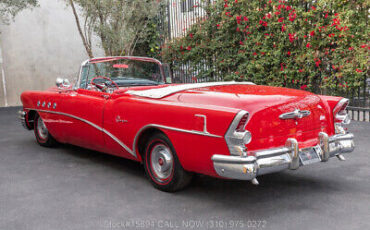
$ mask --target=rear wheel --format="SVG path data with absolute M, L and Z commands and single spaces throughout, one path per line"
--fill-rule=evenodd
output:
M 41 117 L 40 117 L 38 113 L 35 114 L 34 123 L 34 131 L 37 142 L 42 146 L 47 147 L 52 147 L 56 145 L 57 144 L 56 140 L 52 137 L 47 128 Z
M 151 137 L 147 143 L 145 151 L 144 161 L 144 165 L 147 176 L 151 182 L 157 189 L 168 192 L 174 192 L 182 189 L 186 186 L 191 182 L 192 175 L 184 170 L 181 165 L 178 159 L 174 148 L 167 136 L 161 133 L 157 133 Z

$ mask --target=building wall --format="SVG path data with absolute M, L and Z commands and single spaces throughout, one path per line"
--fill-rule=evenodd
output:
M 4 99 L 4 86 L 3 81 L 4 77 L 0 70 L 0 106 L 5 106 L 6 101 L 8 106 L 13 106 L 20 105 L 20 94 L 26 90 L 44 90 L 55 85 L 55 78 L 60 77 L 68 78 L 72 80 L 77 76 L 81 62 L 88 58 L 79 35 L 71 8 L 67 6 L 63 0 L 39 0 L 40 6 L 31 10 L 27 9 L 21 12 L 10 25 L 4 25 L 0 26 L 0 44 L 2 52 L 2 64 L 4 71 L 6 84 L 5 85 L 7 97 Z M 95 56 L 101 56 L 103 52 L 97 48 Z
M 202 7 L 202 0 L 168 0 L 168 5 L 167 20 L 169 24 L 169 39 L 171 39 L 184 36 L 189 28 L 195 23 L 205 18 L 206 14 Z

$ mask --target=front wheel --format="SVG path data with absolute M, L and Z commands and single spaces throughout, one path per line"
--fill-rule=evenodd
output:
M 157 189 L 168 192 L 174 192 L 182 189 L 186 186 L 191 182 L 192 175 L 184 170 L 181 165 L 178 159 L 174 148 L 167 136 L 161 133 L 157 133 L 151 137 L 147 143 L 145 152 L 144 161 L 144 165 L 147 176 L 151 182 Z
M 35 114 L 34 123 L 34 131 L 37 142 L 42 146 L 47 147 L 52 147 L 56 145 L 57 144 L 56 140 L 52 137 L 45 125 L 42 119 L 39 115 L 38 113 Z

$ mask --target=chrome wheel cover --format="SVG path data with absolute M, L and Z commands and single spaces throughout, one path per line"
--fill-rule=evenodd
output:
M 150 156 L 151 163 L 151 167 L 154 173 L 154 175 L 158 180 L 162 181 L 167 179 L 171 176 L 173 169 L 173 156 L 171 151 L 170 148 L 163 144 L 156 144 L 151 151 L 151 158 Z
M 39 137 L 43 139 L 47 139 L 48 135 L 48 131 L 44 123 L 41 118 L 40 116 L 37 122 L 37 130 Z

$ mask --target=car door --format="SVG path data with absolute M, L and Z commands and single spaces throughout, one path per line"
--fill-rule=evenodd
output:
M 138 131 L 137 127 L 140 127 L 140 119 L 135 119 L 141 115 L 132 113 L 132 106 L 135 106 L 135 102 L 131 100 L 131 96 L 126 94 L 120 95 L 113 93 L 111 98 L 107 101 L 104 112 L 104 128 L 109 131 L 112 137 L 105 136 L 105 143 L 108 150 L 111 154 L 135 160 L 137 160 L 136 153 L 133 152 L 133 141 L 137 131 Z
M 79 88 L 79 89 L 69 91 L 58 104 L 58 110 L 65 121 L 63 121 L 66 142 L 78 146 L 99 151 L 106 151 L 104 140 L 103 121 L 103 110 L 109 94 L 107 93 L 91 90 Z

